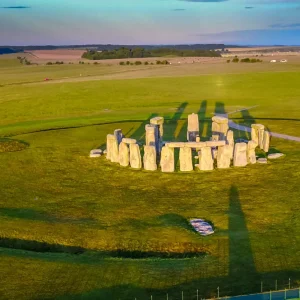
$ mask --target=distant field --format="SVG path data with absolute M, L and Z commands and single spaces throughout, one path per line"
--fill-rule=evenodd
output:
M 158 66 L 75 65 L 42 66 L 21 66 L 15 58 L 0 57 L 0 142 L 13 140 L 23 145 L 24 151 L 0 153 L 0 299 L 151 299 L 182 299 L 196 299 L 197 289 L 200 298 L 216 297 L 219 286 L 220 296 L 259 292 L 263 281 L 265 291 L 273 290 L 276 279 L 280 290 L 288 287 L 289 277 L 293 286 L 300 286 L 300 214 L 298 209 L 300 196 L 300 150 L 299 143 L 277 139 L 271 140 L 271 152 L 285 152 L 285 157 L 265 165 L 257 165 L 205 173 L 201 172 L 165 174 L 158 172 L 137 171 L 115 165 L 103 158 L 89 159 L 89 151 L 97 147 L 105 148 L 106 135 L 121 127 L 126 135 L 144 141 L 144 129 L 151 116 L 165 116 L 165 140 L 185 140 L 188 113 L 197 112 L 201 121 L 200 132 L 206 140 L 211 134 L 211 118 L 214 112 L 223 113 L 257 105 L 256 108 L 231 115 L 235 122 L 247 125 L 262 123 L 275 132 L 300 136 L 300 88 L 300 63 L 296 61 L 285 64 L 227 64 L 224 60 L 216 63 Z M 195 217 L 204 218 L 212 222 L 215 228 L 215 235 L 203 239 L 189 227 L 188 220 Z M 249 138 L 247 133 L 235 131 L 235 137 Z M 54 80 L 42 82 L 47 77 Z

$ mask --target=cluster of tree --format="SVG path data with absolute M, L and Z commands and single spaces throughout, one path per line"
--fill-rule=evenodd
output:
M 17 58 L 21 64 L 26 65 L 31 65 L 32 64 L 29 60 L 28 61 L 26 57 L 22 57 L 18 56 Z
M 155 48 L 151 49 L 139 48 L 127 48 L 123 47 L 118 49 L 112 50 L 105 50 L 101 51 L 89 50 L 85 52 L 82 56 L 82 58 L 93 60 L 117 59 L 128 58 L 133 58 L 156 57 L 173 56 L 186 57 L 219 57 L 222 55 L 218 52 L 213 50 L 206 50 L 202 49 L 190 50 L 191 49 L 184 50 L 180 50 L 172 48 Z
M 250 59 L 251 58 L 245 58 L 240 60 L 236 55 L 232 60 L 233 63 L 239 63 L 237 62 L 246 63 L 252 63 L 263 62 L 262 60 L 254 58 Z M 231 62 L 230 58 L 228 61 L 227 59 L 227 63 L 230 63 Z
M 145 61 L 144 63 L 140 61 L 131 62 L 129 61 L 122 61 L 118 64 L 123 66 L 126 65 L 143 65 L 141 64 L 148 65 L 154 65 L 154 63 L 152 62 Z M 171 64 L 166 60 L 161 60 L 163 61 L 157 60 L 156 63 L 158 65 L 166 65 Z
M 60 65 L 65 63 L 62 61 L 57 61 L 55 62 L 47 62 L 46 65 Z

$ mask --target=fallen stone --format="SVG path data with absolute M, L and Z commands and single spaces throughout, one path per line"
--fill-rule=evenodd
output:
M 130 144 L 136 144 L 137 143 L 136 139 L 128 138 L 123 138 L 122 141 L 123 143 Z
M 160 163 L 162 172 L 174 172 L 175 170 L 175 165 L 174 152 L 174 148 L 164 146 L 162 149 L 161 154 L 161 158 Z
M 90 153 L 90 157 L 93 158 L 101 157 L 102 153 L 102 150 L 100 149 L 93 149 L 95 150 L 91 150 Z
M 263 164 L 267 164 L 267 158 L 259 158 L 257 161 L 258 163 Z
M 143 156 L 144 169 L 149 171 L 153 171 L 157 170 L 156 153 L 156 151 L 155 146 L 144 146 L 144 158 Z
M 183 147 L 185 148 L 180 148 L 179 158 L 180 164 L 180 171 L 186 172 L 191 171 L 193 171 L 192 154 L 192 149 L 187 147 Z
M 141 169 L 142 167 L 142 163 L 141 158 L 140 149 L 138 144 L 130 144 L 130 164 L 131 168 L 137 169 Z
M 130 157 L 129 148 L 127 144 L 123 142 L 121 142 L 119 146 L 119 161 L 120 165 L 125 167 L 129 166 L 130 161 Z
M 268 159 L 277 159 L 281 157 L 286 156 L 282 153 L 273 153 L 268 155 Z
M 236 143 L 235 146 L 234 152 L 233 165 L 236 167 L 243 167 L 247 165 L 248 164 L 247 153 L 247 144 L 245 143 Z

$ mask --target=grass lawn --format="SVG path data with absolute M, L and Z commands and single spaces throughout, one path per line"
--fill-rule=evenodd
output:
M 186 77 L 161 78 L 158 68 L 157 78 L 22 85 L 17 84 L 23 75 L 19 77 L 0 87 L 0 137 L 22 142 L 26 147 L 20 152 L 0 152 L 0 299 L 144 299 L 167 299 L 181 299 L 183 290 L 184 299 L 196 299 L 196 290 L 202 298 L 216 296 L 218 286 L 221 296 L 260 292 L 262 280 L 265 290 L 271 290 L 278 279 L 278 289 L 287 287 L 289 277 L 293 286 L 300 284 L 300 213 L 299 209 L 300 151 L 299 143 L 277 139 L 271 140 L 271 151 L 284 152 L 285 157 L 267 164 L 204 173 L 200 172 L 165 174 L 157 172 L 136 171 L 110 163 L 105 158 L 93 159 L 88 158 L 90 150 L 97 147 L 105 148 L 106 135 L 121 127 L 126 135 L 144 141 L 144 128 L 151 116 L 160 115 L 166 117 L 165 140 L 183 140 L 186 135 L 186 116 L 192 112 L 198 113 L 201 120 L 200 132 L 206 138 L 210 136 L 211 117 L 214 112 L 234 111 L 240 108 L 260 105 L 254 109 L 231 115 L 235 122 L 243 124 L 262 123 L 275 132 L 300 136 L 300 90 L 298 86 L 300 74 L 288 69 L 282 73 L 217 74 Z M 204 238 L 195 233 L 187 222 L 193 217 L 204 218 L 212 222 L 215 228 L 215 235 Z M 35 81 L 38 75 L 32 70 L 26 74 L 28 82 Z M 235 132 L 235 137 L 248 137 L 246 133 Z M 14 67 L 6 63 L 6 68 L 14 75 Z

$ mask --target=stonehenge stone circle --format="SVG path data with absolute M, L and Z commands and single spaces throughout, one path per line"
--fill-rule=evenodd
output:
M 260 124 L 252 124 L 251 127 L 251 139 L 255 141 L 261 149 L 263 149 L 263 145 L 264 135 L 265 128 L 264 125 Z
M 164 118 L 162 117 L 157 117 L 150 119 L 150 124 L 155 125 L 159 126 L 158 127 L 159 137 L 160 140 L 162 140 L 164 132 L 163 123 L 164 125 Z
M 156 150 L 155 146 L 144 146 L 144 158 L 143 156 L 144 169 L 149 171 L 153 171 L 157 170 L 157 161 L 156 163 L 157 158 L 156 154 Z
M 212 155 L 212 149 L 209 147 L 203 147 L 199 152 L 199 163 L 198 168 L 203 171 L 208 171 L 213 170 L 214 166 L 214 161 Z
M 232 155 L 232 148 L 230 145 L 226 145 L 218 148 L 217 162 L 217 166 L 220 170 L 221 169 L 229 168 L 231 163 Z
M 122 141 L 123 137 L 122 130 L 120 129 L 116 129 L 114 132 L 114 136 L 115 136 L 118 142 L 119 145 Z
M 192 151 L 192 149 L 188 147 L 182 147 L 184 148 L 180 148 L 179 156 L 180 166 L 180 171 L 186 172 L 187 171 L 193 171 Z
M 270 141 L 270 133 L 267 131 L 264 132 L 263 145 L 263 150 L 267 153 L 269 151 Z
M 257 145 L 256 141 L 250 140 L 252 141 L 249 141 L 247 146 L 248 150 L 247 148 L 248 154 L 248 162 L 251 164 L 255 164 L 257 162 L 256 159 L 256 155 L 255 150 L 257 146 Z
M 162 172 L 174 172 L 175 170 L 175 163 L 174 152 L 174 148 L 172 148 L 164 146 L 162 149 L 161 154 L 161 158 L 160 163 Z
M 236 167 L 243 167 L 247 165 L 248 164 L 247 153 L 247 144 L 245 143 L 236 143 L 235 145 L 234 154 L 234 158 L 233 165 Z
M 115 162 L 115 163 L 119 162 L 119 148 L 118 141 L 115 135 L 109 134 L 107 136 L 107 160 L 108 158 L 111 162 Z
M 213 136 L 217 135 L 220 137 L 218 138 L 222 140 L 226 137 L 228 129 L 229 129 L 229 122 L 228 118 L 223 117 L 219 116 L 215 116 L 213 117 L 212 118 L 212 134 Z
M 130 144 L 130 164 L 131 168 L 137 169 L 141 169 L 142 167 L 142 163 L 140 149 L 138 144 Z
M 227 134 L 226 138 L 227 142 L 226 144 L 230 146 L 231 152 L 231 159 L 233 159 L 234 147 L 234 134 L 232 130 L 229 130 L 227 133 Z
M 122 141 L 123 143 L 130 144 L 136 144 L 137 143 L 136 139 L 127 138 L 123 138 Z
M 196 138 L 199 134 L 199 119 L 198 114 L 193 114 L 195 113 L 188 115 L 188 120 L 187 137 L 187 141 L 191 142 L 195 142 L 196 140 Z
M 157 152 L 158 150 L 159 152 L 159 136 L 158 125 L 149 124 L 145 126 L 146 134 L 146 145 L 149 146 L 155 146 Z
M 119 146 L 119 161 L 120 165 L 125 167 L 129 166 L 130 161 L 130 157 L 129 148 L 127 144 L 123 142 L 121 142 Z
M 128 138 L 124 137 L 121 129 L 116 129 L 113 134 L 108 134 L 107 139 L 106 150 L 96 149 L 90 151 L 90 157 L 99 157 L 103 154 L 106 154 L 106 158 L 112 162 L 117 163 L 125 167 L 130 166 L 135 169 L 141 169 L 143 166 L 145 170 L 154 171 L 158 169 L 158 162 L 162 172 L 175 172 L 175 148 L 179 148 L 179 153 L 180 171 L 187 172 L 194 170 L 193 158 L 200 161 L 195 166 L 203 171 L 209 171 L 213 170 L 215 165 L 220 169 L 230 168 L 232 159 L 234 167 L 242 167 L 248 164 L 263 163 L 267 163 L 267 158 L 261 158 L 257 159 L 256 152 L 257 147 L 267 153 L 270 146 L 270 132 L 266 131 L 264 125 L 260 124 L 251 124 L 251 140 L 249 141 L 242 138 L 234 139 L 234 132 L 229 129 L 229 122 L 228 118 L 221 116 L 216 116 L 212 117 L 212 137 L 206 137 L 207 142 L 199 136 L 199 119 L 197 114 L 190 114 L 188 118 L 187 142 L 171 142 L 163 141 L 164 125 L 164 117 L 157 117 L 150 119 L 150 124 L 145 125 L 145 137 L 144 154 L 141 158 L 140 145 L 136 139 Z M 268 154 L 268 159 L 275 159 L 284 155 L 283 153 Z

